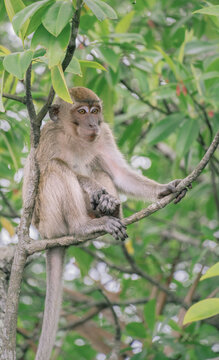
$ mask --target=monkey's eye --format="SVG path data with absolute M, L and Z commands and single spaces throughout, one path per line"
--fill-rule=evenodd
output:
M 81 114 L 85 114 L 86 113 L 85 109 L 80 109 L 77 111 Z
M 97 114 L 99 110 L 98 108 L 95 108 L 91 110 L 92 115 L 93 114 Z

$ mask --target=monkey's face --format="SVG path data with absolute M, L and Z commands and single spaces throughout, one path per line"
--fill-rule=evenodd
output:
M 97 138 L 100 133 L 101 124 L 103 120 L 102 115 L 102 110 L 99 104 L 87 104 L 85 105 L 81 105 L 77 106 L 70 111 L 71 115 L 71 122 L 74 128 L 74 131 L 77 136 L 84 140 L 88 142 L 92 142 Z

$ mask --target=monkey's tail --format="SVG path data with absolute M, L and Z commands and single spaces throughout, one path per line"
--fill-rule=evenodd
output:
M 44 312 L 42 329 L 38 347 L 36 356 L 35 360 L 49 360 L 51 355 L 52 349 L 55 341 L 59 318 L 61 306 L 62 298 L 62 285 L 63 265 L 64 259 L 65 249 L 66 248 L 62 247 L 47 250 L 47 265 L 46 263 L 47 271 L 47 283 L 45 305 Z

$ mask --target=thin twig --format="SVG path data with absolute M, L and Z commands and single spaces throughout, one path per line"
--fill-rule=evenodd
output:
M 203 265 L 200 271 L 197 275 L 185 298 L 184 301 L 188 306 L 191 305 L 193 297 L 199 283 L 200 278 L 204 267 Z M 179 327 L 182 327 L 183 321 L 186 311 L 186 310 L 182 308 L 179 310 L 178 317 L 178 322 L 177 322 Z M 164 351 L 165 355 L 169 358 L 173 352 L 173 348 L 171 346 L 167 345 L 166 347 L 165 345 Z M 177 332 L 178 331 L 173 331 L 173 338 L 174 336 L 177 340 L 178 339 L 181 337 L 181 333 Z
M 110 356 L 110 360 L 118 360 L 119 358 L 120 347 L 121 335 L 121 330 L 118 318 L 116 313 L 114 309 L 112 304 L 109 299 L 102 290 L 103 289 L 99 289 L 99 291 L 105 299 L 107 304 L 110 309 L 112 313 L 115 325 L 115 332 L 114 347 Z
M 185 178 L 184 178 L 176 188 L 176 193 L 167 196 L 159 201 L 156 202 L 148 206 L 147 208 L 140 211 L 134 214 L 123 220 L 123 223 L 126 225 L 131 224 L 143 218 L 147 217 L 153 213 L 163 208 L 175 199 L 180 191 L 181 191 L 197 179 L 210 160 L 215 151 L 219 144 L 219 131 L 218 131 L 213 140 L 207 151 L 202 159 L 193 171 Z
M 18 217 L 20 216 L 14 216 L 13 214 L 9 213 L 7 213 L 0 211 L 0 216 L 7 218 L 10 218 L 8 219 Z
M 149 300 L 148 296 L 143 298 L 135 299 L 130 299 L 123 301 L 111 301 L 112 306 L 116 306 L 123 307 L 129 306 L 130 304 L 135 305 L 142 305 L 146 304 Z M 81 305 L 81 301 L 79 301 L 79 305 L 77 305 L 77 310 L 82 310 L 93 307 L 99 307 L 103 308 L 106 307 L 107 303 L 106 305 L 105 301 L 96 301 L 86 302 L 82 304 Z
M 16 212 L 10 202 L 7 198 L 2 190 L 0 188 L 0 194 L 5 204 L 8 208 L 10 210 L 10 214 L 7 215 L 9 216 L 5 215 L 3 216 L 8 217 L 19 217 L 18 213 Z
M 183 302 L 181 299 L 174 295 L 174 293 L 172 292 L 167 288 L 161 284 L 156 280 L 150 276 L 137 266 L 137 265 L 132 257 L 127 253 L 126 248 L 125 251 L 125 255 L 128 262 L 131 266 L 131 268 L 124 267 L 116 265 L 101 257 L 87 248 L 82 248 L 85 252 L 89 254 L 93 257 L 97 259 L 99 261 L 104 263 L 110 268 L 126 274 L 136 274 L 145 279 L 150 283 L 155 286 L 160 290 L 167 294 L 168 297 L 174 302 L 182 305 L 183 306 L 187 307 Z M 122 248 L 125 248 L 124 244 L 123 246 L 122 244 Z
M 213 135 L 213 130 L 211 124 L 209 120 L 208 115 L 204 106 L 198 102 L 195 98 L 193 94 L 189 93 L 190 96 L 196 106 L 200 109 L 202 114 L 203 114 L 203 117 L 208 128 L 210 133 L 210 138 L 212 141 Z
M 216 205 L 217 215 L 219 219 L 219 198 L 217 186 L 216 179 L 215 175 L 214 166 L 212 166 L 212 162 L 210 163 L 211 175 L 212 187 L 213 191 L 215 204 Z
M 1 95 L 5 98 L 13 100 L 24 104 L 25 106 L 26 104 L 26 98 L 25 96 L 23 97 L 17 95 L 7 94 L 9 93 L 4 93 Z
M 36 120 L 36 111 L 33 102 L 31 88 L 31 78 L 32 64 L 30 64 L 27 70 L 26 75 L 26 104 L 30 120 L 31 128 L 31 144 L 32 144 L 34 148 L 36 148 L 39 142 L 40 134 L 40 127 L 37 125 Z
M 147 100 L 140 94 L 135 90 L 130 87 L 128 83 L 124 80 L 120 80 L 120 81 L 127 89 L 130 93 L 137 95 L 137 96 L 141 101 L 149 106 L 152 110 L 156 110 L 161 113 L 167 115 L 169 114 L 169 111 L 164 110 L 159 107 L 156 106 L 152 104 Z
M 99 313 L 102 309 L 103 308 L 99 307 L 91 311 L 90 312 L 90 313 L 79 320 L 69 324 L 60 328 L 60 330 L 66 331 L 68 330 L 72 330 L 79 326 L 83 325 L 85 323 L 90 320 Z M 103 309 L 105 307 L 104 305 Z

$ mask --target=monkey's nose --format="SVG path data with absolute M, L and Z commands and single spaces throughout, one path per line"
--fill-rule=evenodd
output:
M 89 128 L 93 130 L 95 132 L 99 131 L 98 130 L 98 126 L 95 124 L 89 124 Z

